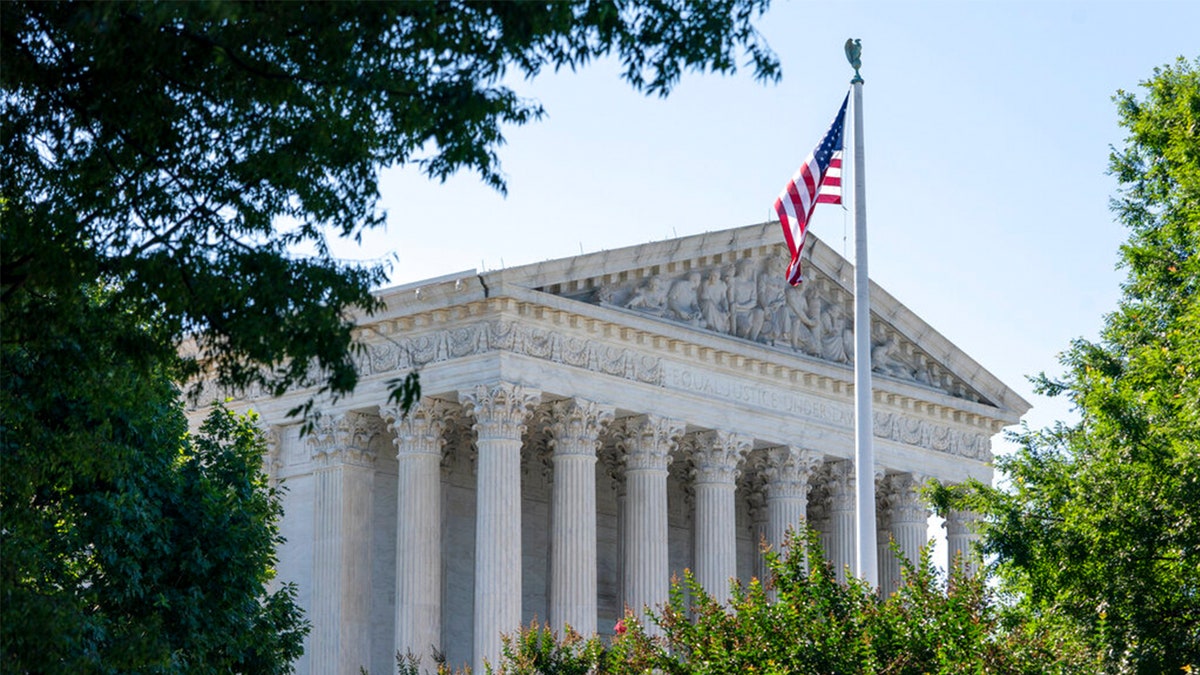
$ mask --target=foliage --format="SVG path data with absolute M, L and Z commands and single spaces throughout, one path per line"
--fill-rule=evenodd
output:
M 0 117 L 0 197 L 4 205 L 0 263 L 6 339 L 20 340 L 39 323 L 35 303 L 15 303 L 23 294 L 45 302 L 99 280 L 113 284 L 139 311 L 138 320 L 156 323 L 155 344 L 166 359 L 181 338 L 191 335 L 208 374 L 235 388 L 255 385 L 276 393 L 297 385 L 319 385 L 336 396 L 355 386 L 350 309 L 376 310 L 369 288 L 385 279 L 382 265 L 345 265 L 330 255 L 326 233 L 353 238 L 384 221 L 377 204 L 379 168 L 412 163 L 439 180 L 466 168 L 503 192 L 496 150 L 504 140 L 502 126 L 525 124 L 544 115 L 540 104 L 521 98 L 505 83 L 511 72 L 531 78 L 544 69 L 575 68 L 607 54 L 620 59 L 624 79 L 639 91 L 666 96 L 685 70 L 734 72 L 742 49 L 759 79 L 778 79 L 778 63 L 751 24 L 768 0 L 643 1 L 567 3 L 466 2 L 206 3 L 110 2 L 8 2 L 0 4 Z
M 605 646 L 599 638 L 584 639 L 572 632 L 559 642 L 548 629 L 532 626 L 507 642 L 500 672 L 521 675 L 557 673 L 803 674 L 1050 673 L 1088 672 L 1096 660 L 1068 627 L 1030 622 L 997 604 L 985 581 L 955 572 L 945 581 L 930 562 L 927 549 L 917 566 L 902 560 L 904 581 L 898 593 L 883 598 L 857 578 L 840 584 L 829 564 L 809 566 L 804 561 L 823 559 L 816 534 L 793 538 L 786 555 L 768 554 L 772 579 L 768 588 L 754 579 L 746 589 L 736 585 L 728 607 L 713 599 L 690 577 L 673 584 L 670 602 L 649 616 L 651 628 L 629 614 L 623 620 L 627 630 Z
M 289 585 L 270 591 L 280 503 L 260 470 L 265 443 L 251 420 L 218 408 L 195 436 L 189 433 L 177 390 L 165 373 L 146 361 L 135 362 L 95 334 L 133 342 L 138 337 L 113 332 L 127 327 L 117 297 L 96 291 L 76 299 L 74 317 L 57 317 L 58 322 L 74 321 L 70 333 L 42 336 L 36 347 L 3 345 L 3 417 L 0 439 L 4 462 L 0 480 L 0 658 L 11 672 L 287 672 L 300 651 L 306 628 Z
M 1123 148 L 1112 151 L 1110 167 L 1120 184 L 1112 209 L 1131 234 L 1119 253 L 1128 275 L 1117 310 L 1108 316 L 1098 342 L 1076 340 L 1060 360 L 1067 372 L 1059 379 L 1037 378 L 1040 392 L 1068 396 L 1080 415 L 1079 423 L 1019 433 L 1020 451 L 998 462 L 1009 485 L 1000 491 L 980 486 L 976 506 L 990 515 L 984 550 L 998 557 L 996 567 L 1007 589 L 1019 595 L 1025 608 L 1038 616 L 1065 616 L 1086 630 L 1091 642 L 1106 653 L 1106 671 L 1160 673 L 1200 669 L 1200 82 L 1200 61 L 1179 60 L 1144 82 L 1144 99 L 1123 91 L 1115 97 L 1121 124 L 1129 133 Z
M 258 388 L 269 394 L 302 387 L 336 398 L 356 387 L 354 315 L 379 308 L 369 289 L 386 278 L 383 264 L 346 264 L 330 255 L 329 237 L 357 237 L 385 220 L 378 207 L 378 170 L 413 163 L 437 180 L 465 168 L 503 192 L 497 154 L 505 127 L 539 119 L 543 108 L 511 90 L 508 79 L 615 55 L 634 89 L 665 96 L 685 71 L 735 72 L 742 52 L 757 78 L 778 79 L 778 64 L 752 26 L 767 0 L 688 0 L 550 3 L 481 2 L 175 3 L 126 0 L 110 2 L 6 2 L 0 4 L 0 373 L 3 388 L 0 649 L 7 670 L 97 672 L 108 670 L 273 672 L 295 656 L 302 630 L 288 588 L 267 595 L 276 510 L 251 468 L 261 447 L 242 423 L 211 421 L 212 442 L 186 438 L 174 383 L 201 376 L 233 391 Z M 420 394 L 414 372 L 391 381 L 393 400 L 408 405 Z

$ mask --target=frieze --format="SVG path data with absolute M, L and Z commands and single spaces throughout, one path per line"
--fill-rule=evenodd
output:
M 815 266 L 808 267 L 808 281 L 796 288 L 785 282 L 786 259 L 776 256 L 765 258 L 743 258 L 669 274 L 663 273 L 606 284 L 570 297 L 582 301 L 625 309 L 702 329 L 750 340 L 767 346 L 849 366 L 854 360 L 853 296 Z M 920 383 L 973 402 L 982 402 L 982 396 L 877 317 L 872 322 L 872 370 L 882 375 Z
M 493 320 L 391 341 L 369 344 L 355 360 L 361 376 L 407 370 L 452 359 L 493 351 L 506 351 L 661 387 L 661 366 L 658 358 L 647 356 L 626 348 L 575 336 L 565 335 L 551 329 L 522 324 L 515 321 Z

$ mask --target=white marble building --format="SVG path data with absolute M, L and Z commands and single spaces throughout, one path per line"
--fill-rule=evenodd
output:
M 437 648 L 455 665 L 496 661 L 502 633 L 535 619 L 586 633 L 609 633 L 626 606 L 637 608 L 665 601 L 670 577 L 688 567 L 716 596 L 728 595 L 728 580 L 762 574 L 758 541 L 778 544 L 787 528 L 806 518 L 822 531 L 829 557 L 839 566 L 851 563 L 854 540 L 852 266 L 810 235 L 803 287 L 792 289 L 782 279 L 788 256 L 776 223 L 768 223 L 486 273 L 452 275 L 382 291 L 387 308 L 361 323 L 361 382 L 354 395 L 326 408 L 317 432 L 304 437 L 284 412 L 312 394 L 301 390 L 277 399 L 249 396 L 242 403 L 259 411 L 270 432 L 269 472 L 286 488 L 280 579 L 295 581 L 313 627 L 298 673 L 393 673 L 396 649 L 428 655 Z M 952 482 L 991 478 L 990 437 L 1028 410 L 1028 403 L 880 288 L 873 287 L 874 424 L 880 548 L 893 537 L 909 557 L 926 541 L 928 515 L 913 489 L 929 476 Z M 407 418 L 387 403 L 388 381 L 419 367 L 424 399 Z M 950 554 L 967 547 L 966 514 L 953 514 L 946 525 Z M 898 565 L 886 554 L 879 559 L 883 590 L 896 585 Z

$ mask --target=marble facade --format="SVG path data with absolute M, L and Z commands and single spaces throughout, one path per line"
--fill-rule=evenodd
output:
M 807 520 L 820 530 L 830 559 L 840 568 L 852 561 L 854 535 L 852 266 L 811 234 L 805 260 L 806 282 L 796 290 L 783 282 L 787 256 L 777 224 L 768 223 L 485 273 L 464 273 L 383 290 L 386 309 L 360 321 L 360 384 L 354 395 L 324 407 L 315 432 L 304 436 L 286 411 L 313 394 L 300 390 L 277 399 L 249 392 L 239 404 L 258 410 L 272 439 L 266 463 L 272 479 L 286 488 L 279 579 L 296 582 L 313 627 L 298 673 L 394 673 L 394 653 L 412 650 L 429 664 L 436 649 L 454 666 L 497 660 L 501 634 L 535 620 L 588 633 L 609 634 L 626 606 L 637 610 L 666 600 L 670 577 L 690 568 L 712 594 L 728 596 L 728 581 L 763 574 L 759 541 L 778 547 L 788 528 Z M 1025 413 L 1029 404 L 881 289 L 873 286 L 874 417 L 879 546 L 885 553 L 892 539 L 911 558 L 927 540 L 926 512 L 915 491 L 925 479 L 991 481 L 990 437 Z M 389 381 L 418 367 L 424 397 L 407 416 L 388 403 Z M 971 514 L 953 513 L 946 526 L 951 555 L 969 548 Z M 881 558 L 880 582 L 885 592 L 898 582 L 898 565 Z

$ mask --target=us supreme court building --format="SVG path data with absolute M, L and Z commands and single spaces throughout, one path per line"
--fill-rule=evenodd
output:
M 298 673 L 394 673 L 396 650 L 421 655 L 430 669 L 433 650 L 443 652 L 451 665 L 497 663 L 503 634 L 535 620 L 585 633 L 610 634 L 627 607 L 637 612 L 667 600 L 670 578 L 689 568 L 709 592 L 726 599 L 730 580 L 764 575 L 760 541 L 778 547 L 788 529 L 806 521 L 820 531 L 828 556 L 839 569 L 852 562 L 854 535 L 853 267 L 810 233 L 805 253 L 805 283 L 794 289 L 783 280 L 788 254 L 777 223 L 766 223 L 489 272 L 451 275 L 380 291 L 386 309 L 360 321 L 360 383 L 353 395 L 323 407 L 315 431 L 304 436 L 285 412 L 313 394 L 300 390 L 279 398 L 248 394 L 233 405 L 258 410 L 269 438 L 268 473 L 285 490 L 278 580 L 295 582 L 312 627 Z M 1029 404 L 880 287 L 872 287 L 874 448 L 881 588 L 886 593 L 898 584 L 899 566 L 887 550 L 892 538 L 910 558 L 929 540 L 928 513 L 915 490 L 931 477 L 950 483 L 992 479 L 990 437 L 1028 411 Z M 423 398 L 407 416 L 388 402 L 389 382 L 415 369 L 420 371 Z M 950 555 L 969 549 L 971 513 L 950 513 L 944 529 Z

